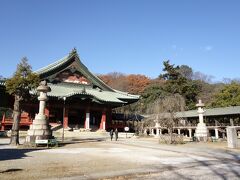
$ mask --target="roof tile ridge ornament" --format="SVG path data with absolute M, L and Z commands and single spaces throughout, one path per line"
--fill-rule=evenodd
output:
M 74 47 L 69 54 L 70 55 L 67 57 L 71 58 L 69 57 L 74 57 L 78 59 L 80 61 L 81 61 L 76 48 Z
M 74 47 L 69 54 L 70 55 L 78 54 L 77 53 L 77 49 Z

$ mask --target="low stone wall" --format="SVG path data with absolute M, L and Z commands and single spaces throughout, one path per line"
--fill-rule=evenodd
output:
M 184 142 L 184 137 L 183 135 L 173 134 L 172 135 L 172 143 L 175 144 L 183 144 Z M 159 143 L 162 143 L 167 144 L 171 143 L 171 138 L 170 134 L 163 134 L 165 135 L 160 135 L 159 138 Z

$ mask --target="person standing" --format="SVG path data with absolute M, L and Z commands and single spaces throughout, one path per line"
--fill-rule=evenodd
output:
M 116 127 L 115 132 L 115 139 L 117 142 L 118 136 L 118 131 Z
M 114 133 L 112 128 L 110 132 L 111 142 L 113 138 L 113 133 Z

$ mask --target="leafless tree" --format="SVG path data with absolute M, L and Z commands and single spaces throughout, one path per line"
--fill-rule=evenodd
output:
M 155 101 L 155 103 L 150 107 L 149 112 L 150 112 L 154 113 L 147 119 L 149 120 L 157 122 L 162 127 L 164 127 L 168 129 L 168 132 L 170 136 L 170 143 L 172 143 L 172 140 L 173 128 L 179 124 L 180 118 L 176 116 L 177 111 L 178 112 L 181 112 L 185 110 L 185 101 L 183 97 L 181 95 L 177 94 L 173 94 L 173 95 L 166 96 Z

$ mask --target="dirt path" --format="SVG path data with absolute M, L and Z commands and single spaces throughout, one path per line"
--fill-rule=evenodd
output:
M 177 179 L 240 179 L 240 155 L 239 151 L 229 151 L 223 148 L 212 147 L 207 144 L 194 144 L 171 146 L 157 144 L 155 140 L 151 141 L 144 139 L 135 139 L 121 140 L 117 142 L 94 140 L 85 139 L 87 140 L 80 140 L 70 144 L 66 144 L 62 147 L 50 149 L 13 149 L 5 145 L 0 145 L 0 179 L 5 179 L 93 179 Z M 1 144 L 2 139 L 0 139 Z

